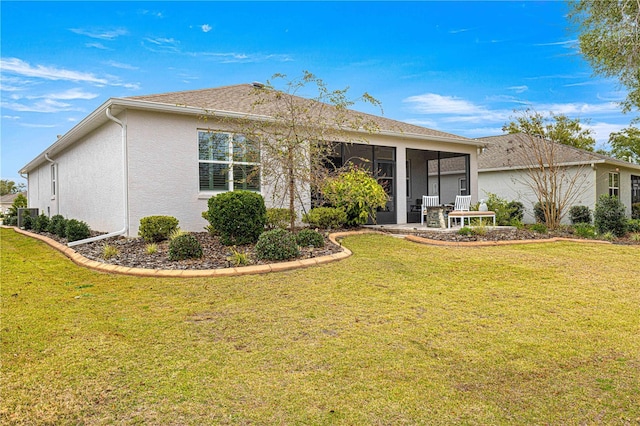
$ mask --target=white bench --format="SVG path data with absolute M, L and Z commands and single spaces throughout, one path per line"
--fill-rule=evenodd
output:
M 495 226 L 495 212 L 491 211 L 454 211 L 449 212 L 448 217 L 448 228 L 451 228 L 451 218 L 457 219 L 457 218 L 461 219 L 461 226 L 464 226 L 465 219 L 467 219 L 470 227 L 470 218 L 480 218 L 482 224 L 482 218 L 489 217 L 493 219 L 493 226 Z

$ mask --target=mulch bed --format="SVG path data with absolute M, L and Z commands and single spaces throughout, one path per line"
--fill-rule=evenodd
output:
M 206 232 L 192 233 L 201 244 L 203 251 L 203 257 L 199 259 L 192 259 L 177 261 L 171 261 L 168 257 L 169 241 L 156 243 L 158 251 L 152 254 L 146 252 L 147 243 L 141 238 L 116 237 L 71 247 L 78 253 L 89 259 L 109 264 L 135 268 L 179 270 L 195 270 L 216 269 L 243 266 L 276 263 L 275 261 L 258 260 L 253 245 L 227 246 L 223 245 L 217 236 L 213 236 Z M 320 248 L 301 248 L 301 255 L 297 258 L 288 260 L 297 260 L 328 255 L 342 251 L 341 247 L 332 243 L 328 238 L 328 232 L 325 236 L 325 246 Z M 249 261 L 248 265 L 234 265 L 232 257 L 232 249 L 238 252 L 247 254 Z M 105 260 L 103 255 L 105 243 L 116 248 L 118 255 Z M 46 233 L 42 234 L 63 244 L 67 243 L 67 239 L 61 239 L 57 235 Z

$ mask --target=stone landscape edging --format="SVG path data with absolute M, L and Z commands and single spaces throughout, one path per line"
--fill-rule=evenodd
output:
M 89 259 L 69 247 L 43 235 L 26 231 L 17 227 L 1 225 L 3 229 L 11 229 L 20 234 L 42 241 L 66 256 L 77 265 L 100 272 L 112 273 L 144 277 L 180 277 L 187 278 L 210 277 L 222 277 L 261 274 L 272 272 L 279 272 L 319 265 L 341 260 L 351 256 L 352 252 L 340 244 L 338 240 L 347 236 L 370 233 L 378 233 L 374 231 L 348 231 L 329 234 L 329 238 L 331 242 L 341 247 L 342 251 L 334 254 L 299 260 L 278 263 L 229 268 L 198 270 L 176 270 L 136 268 L 104 263 Z

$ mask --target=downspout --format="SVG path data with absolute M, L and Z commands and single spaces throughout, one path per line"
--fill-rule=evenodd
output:
M 59 185 L 59 180 L 57 162 L 51 159 L 48 152 L 44 153 L 44 158 L 54 166 L 56 182 L 55 180 L 55 186 L 54 191 L 55 189 L 56 209 L 56 214 L 60 214 Z
M 122 160 L 123 174 L 123 196 L 124 218 L 124 225 L 121 230 L 81 240 L 71 242 L 67 244 L 70 247 L 76 246 L 82 244 L 93 242 L 116 236 L 124 235 L 128 232 L 129 228 L 128 179 L 128 167 L 127 144 L 127 128 L 125 124 L 111 114 L 111 107 L 106 108 L 106 116 L 121 127 Z

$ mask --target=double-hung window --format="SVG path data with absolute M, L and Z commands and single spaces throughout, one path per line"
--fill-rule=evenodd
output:
M 620 183 L 620 174 L 616 172 L 610 172 L 609 175 L 609 195 L 612 196 L 619 197 Z
M 226 191 L 241 190 L 260 191 L 260 157 L 258 144 L 241 134 L 210 131 L 198 131 L 199 159 L 199 186 L 201 191 Z

